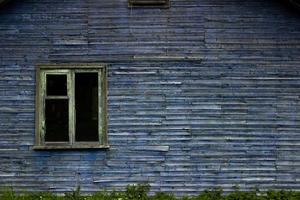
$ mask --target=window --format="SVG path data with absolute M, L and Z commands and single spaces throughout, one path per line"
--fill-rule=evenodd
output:
M 133 7 L 137 7 L 154 8 L 168 8 L 169 6 L 169 0 L 128 0 L 128 5 L 131 9 Z
M 43 65 L 38 68 L 36 77 L 37 81 L 36 108 L 36 142 L 35 149 L 57 149 L 104 148 L 108 147 L 107 143 L 106 124 L 106 68 L 102 65 L 66 65 L 62 66 L 58 65 Z

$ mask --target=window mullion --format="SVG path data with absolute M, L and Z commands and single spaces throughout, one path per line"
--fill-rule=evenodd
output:
M 102 131 L 103 126 L 102 111 L 103 113 L 102 108 L 102 106 L 103 108 L 101 99 L 102 89 L 102 72 L 100 69 L 98 72 L 98 126 L 99 142 L 101 144 L 103 144 L 103 133 L 102 135 L 103 129 Z
M 73 71 L 69 71 L 68 74 L 68 88 L 69 106 L 69 136 L 70 144 L 73 145 L 75 141 L 75 103 L 74 80 L 74 73 Z

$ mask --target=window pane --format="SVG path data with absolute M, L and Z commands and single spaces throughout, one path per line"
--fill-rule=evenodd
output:
M 46 122 L 45 141 L 48 142 L 54 142 L 69 141 L 69 136 L 68 131 L 69 133 L 68 122 L 68 99 L 56 99 L 54 100 L 46 99 L 45 106 L 45 124 Z
M 67 75 L 57 75 L 47 74 L 46 76 L 47 88 L 46 86 L 47 95 L 50 96 L 50 95 L 55 96 L 67 96 Z
M 75 73 L 75 95 L 76 117 L 76 133 L 75 137 L 76 141 L 99 141 L 98 132 L 98 73 Z

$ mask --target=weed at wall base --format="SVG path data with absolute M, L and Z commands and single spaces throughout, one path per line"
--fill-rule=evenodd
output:
M 110 192 L 100 191 L 88 196 L 80 194 L 80 187 L 76 188 L 74 191 L 67 193 L 63 196 L 58 196 L 54 194 L 48 192 L 38 193 L 25 193 L 19 194 L 15 193 L 12 189 L 7 189 L 1 190 L 0 195 L 0 200 L 300 200 L 300 191 L 274 190 L 270 190 L 266 192 L 261 192 L 257 189 L 252 191 L 241 191 L 238 189 L 234 192 L 227 194 L 223 194 L 222 189 L 218 189 L 206 191 L 203 192 L 197 196 L 193 196 L 177 197 L 173 194 L 159 192 L 152 196 L 148 195 L 150 188 L 149 184 L 140 184 L 136 185 L 128 185 L 125 192 L 117 192 L 119 191 Z

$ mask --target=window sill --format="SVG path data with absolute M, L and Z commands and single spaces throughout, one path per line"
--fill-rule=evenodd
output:
M 56 145 L 58 146 L 54 145 L 37 146 L 33 146 L 33 150 L 91 150 L 104 149 L 108 149 L 111 147 L 108 145 L 90 145 L 86 144 L 86 145 Z

